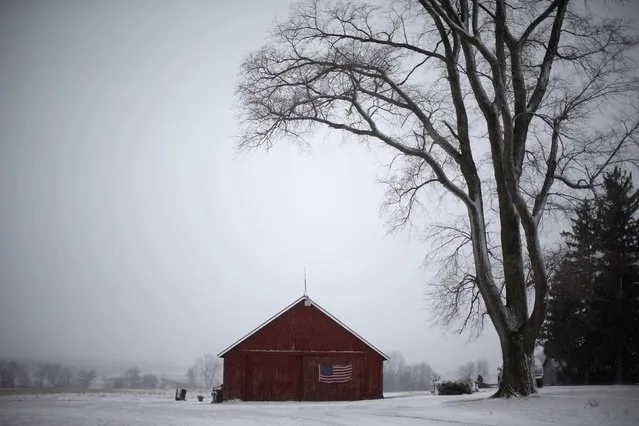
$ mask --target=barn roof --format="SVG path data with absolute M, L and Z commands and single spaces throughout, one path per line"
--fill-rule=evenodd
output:
M 307 300 L 324 314 L 330 318 L 381 356 L 384 360 L 388 360 L 389 357 L 366 340 L 355 332 L 334 316 L 327 311 L 314 301 L 307 296 L 302 296 L 289 305 L 278 313 L 273 316 L 256 328 L 247 334 L 218 354 L 218 357 L 222 357 L 241 343 L 262 329 L 299 303 L 305 300 Z

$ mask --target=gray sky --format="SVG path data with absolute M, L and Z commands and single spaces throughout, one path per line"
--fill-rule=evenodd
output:
M 233 137 L 238 131 L 232 112 L 234 82 L 242 57 L 261 45 L 273 18 L 286 16 L 286 0 L 232 1 L 1 2 L 0 9 L 0 284 L 0 356 L 16 356 L 169 361 L 186 365 L 202 353 L 216 353 L 303 294 L 303 266 L 308 268 L 309 293 L 316 301 L 384 351 L 401 350 L 409 362 L 426 361 L 442 373 L 484 355 L 495 370 L 500 353 L 495 333 L 489 327 L 482 338 L 467 345 L 467 336 L 445 335 L 429 321 L 423 285 L 434 268 L 420 268 L 428 247 L 406 231 L 391 236 L 377 210 L 385 189 L 375 181 L 382 173 L 385 154 L 354 145 L 341 145 L 338 137 L 318 140 L 311 156 L 290 146 L 234 157 Z

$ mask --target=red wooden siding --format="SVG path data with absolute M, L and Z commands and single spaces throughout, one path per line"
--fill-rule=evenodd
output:
M 368 345 L 314 306 L 306 306 L 303 300 L 283 313 L 266 326 L 244 340 L 224 354 L 224 399 L 263 400 L 348 400 L 382 398 L 382 366 L 384 358 Z M 318 379 L 318 364 L 353 364 L 353 377 L 350 382 L 341 384 L 320 383 Z
M 364 355 L 344 355 L 342 356 L 309 356 L 303 358 L 304 369 L 303 373 L 304 383 L 304 391 L 301 399 L 314 401 L 331 400 L 351 400 L 360 399 L 360 395 L 366 394 L 366 385 L 367 378 Z M 318 364 L 337 364 L 341 365 L 352 364 L 353 368 L 353 380 L 345 383 L 325 383 L 319 382 L 318 373 Z
M 248 354 L 245 366 L 247 374 L 245 378 L 246 400 L 299 400 L 300 378 L 300 363 L 298 357 L 293 355 L 269 354 Z

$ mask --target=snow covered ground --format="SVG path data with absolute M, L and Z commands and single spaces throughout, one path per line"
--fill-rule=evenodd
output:
M 316 403 L 295 402 L 275 403 L 228 402 L 221 404 L 210 404 L 210 397 L 200 404 L 190 392 L 186 402 L 175 402 L 173 391 L 149 393 L 123 394 L 113 393 L 38 395 L 19 395 L 0 397 L 0 425 L 264 425 L 454 425 L 492 426 L 535 425 L 639 425 L 639 386 L 610 387 L 553 387 L 541 389 L 539 394 L 529 398 L 502 400 L 487 399 L 490 393 L 485 392 L 464 396 L 435 396 L 420 394 L 390 394 L 383 400 L 348 402 Z

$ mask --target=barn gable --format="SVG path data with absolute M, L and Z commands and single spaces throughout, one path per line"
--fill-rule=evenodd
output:
M 269 350 L 281 352 L 296 350 L 298 351 L 311 350 L 315 351 L 320 350 L 330 351 L 330 347 L 317 347 L 309 340 L 305 339 L 293 338 L 289 335 L 283 335 L 279 338 L 270 338 L 266 341 L 260 342 L 260 331 L 272 324 L 285 321 L 291 324 L 302 323 L 312 321 L 325 323 L 325 326 L 330 327 L 335 334 L 342 334 L 349 337 L 355 337 L 348 340 L 358 342 L 351 348 L 353 352 L 371 350 L 376 353 L 384 360 L 388 361 L 389 357 L 351 329 L 315 302 L 306 296 L 302 296 L 291 304 L 218 354 L 218 356 L 224 358 L 231 350 L 240 348 L 250 351 L 252 346 L 257 346 L 261 350 Z M 303 330 L 299 330 L 296 336 L 304 335 Z M 295 334 L 295 330 L 289 330 L 290 334 Z M 271 346 L 266 348 L 265 343 Z M 251 346 L 251 342 L 256 343 Z M 288 342 L 282 344 L 278 342 Z M 286 346 L 291 344 L 293 347 Z

